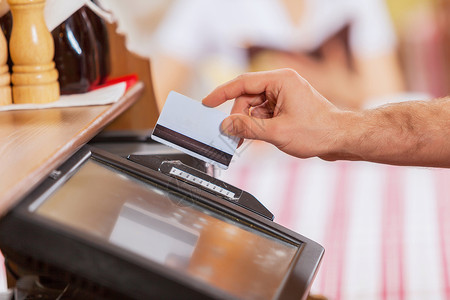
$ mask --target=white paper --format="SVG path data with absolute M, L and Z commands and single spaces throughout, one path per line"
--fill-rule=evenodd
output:
M 0 111 L 22 110 L 26 110 L 45 109 L 52 108 L 71 107 L 80 106 L 103 105 L 113 103 L 117 101 L 125 94 L 126 88 L 126 82 L 121 82 L 116 84 L 102 88 L 89 92 L 81 94 L 65 95 L 60 96 L 60 99 L 54 102 L 47 103 L 41 104 L 14 104 L 10 105 L 0 106 Z

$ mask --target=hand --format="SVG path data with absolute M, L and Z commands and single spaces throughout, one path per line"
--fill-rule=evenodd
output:
M 286 153 L 297 157 L 304 158 L 315 156 L 320 156 L 326 159 L 332 159 L 333 149 L 336 145 L 338 130 L 340 126 L 341 116 L 346 113 L 341 111 L 321 95 L 305 80 L 292 69 L 281 69 L 279 70 L 244 74 L 218 87 L 203 99 L 203 104 L 212 107 L 218 106 L 228 100 L 235 99 L 231 114 L 222 122 L 222 131 L 226 134 L 244 138 L 262 140 L 271 143 Z

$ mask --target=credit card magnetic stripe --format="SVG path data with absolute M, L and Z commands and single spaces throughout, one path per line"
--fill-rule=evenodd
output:
M 223 165 L 227 166 L 231 163 L 232 155 L 211 146 L 198 141 L 161 125 L 157 124 L 154 129 L 153 134 L 154 135 L 162 139 L 169 141 L 174 144 L 217 162 Z

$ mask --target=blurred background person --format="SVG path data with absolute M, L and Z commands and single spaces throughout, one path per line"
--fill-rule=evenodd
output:
M 295 69 L 323 94 L 341 107 L 354 109 L 359 108 L 370 98 L 399 93 L 405 89 L 397 57 L 397 45 L 394 30 L 384 0 L 212 0 L 179 0 L 174 2 L 157 29 L 153 40 L 155 49 L 152 62 L 156 91 L 160 109 L 170 90 L 176 90 L 195 98 L 200 98 L 218 84 L 230 79 L 240 73 L 289 67 Z

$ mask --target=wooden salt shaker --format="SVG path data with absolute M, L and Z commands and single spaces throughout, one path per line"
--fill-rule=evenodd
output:
M 6 40 L 2 30 L 0 30 L 0 105 L 8 105 L 12 103 L 11 91 L 10 82 L 10 77 L 9 70 L 7 65 L 8 53 L 8 48 Z
M 59 99 L 59 94 L 58 73 L 53 62 L 54 52 L 54 46 L 52 37 L 46 26 L 43 14 L 43 10 L 45 5 L 45 0 L 8 0 L 13 18 L 13 24 L 9 47 L 11 58 L 13 62 L 12 74 L 11 78 L 13 85 L 12 93 L 14 103 L 45 103 L 55 101 Z

